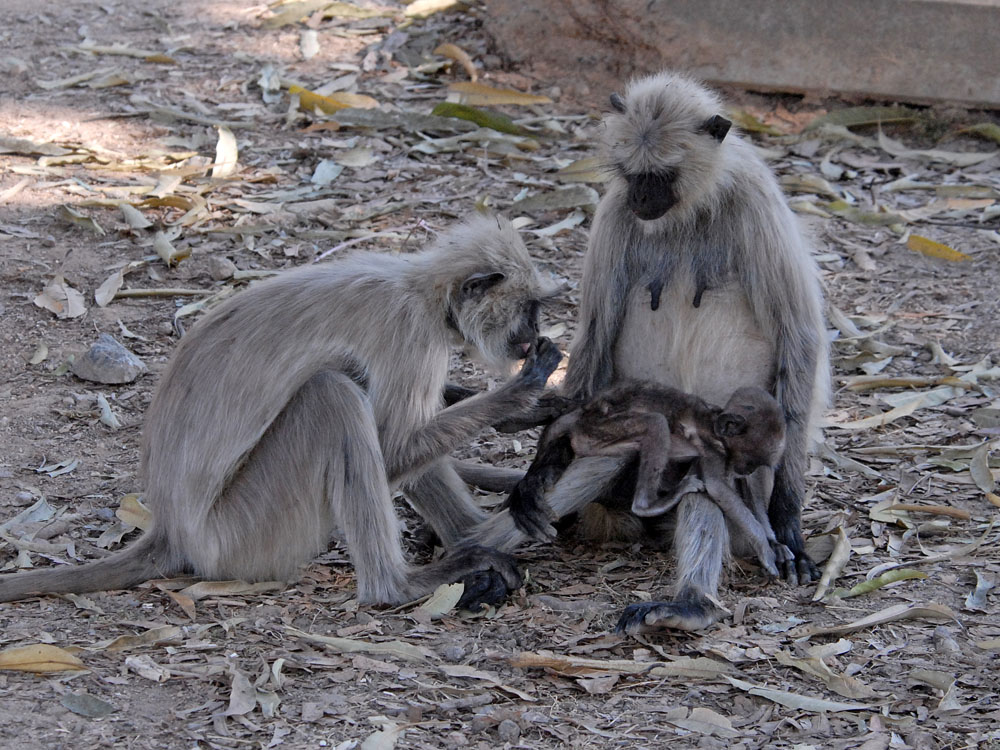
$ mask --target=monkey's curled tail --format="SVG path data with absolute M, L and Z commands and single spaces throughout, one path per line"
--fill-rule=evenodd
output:
M 153 529 L 132 546 L 107 558 L 78 566 L 67 565 L 56 568 L 0 576 L 0 602 L 17 601 L 37 594 L 54 593 L 77 593 L 128 588 L 153 578 L 162 577 L 182 572 L 184 564 L 172 550 L 165 534 Z

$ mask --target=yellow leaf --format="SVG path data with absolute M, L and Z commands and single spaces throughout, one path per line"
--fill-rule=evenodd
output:
M 416 0 L 407 6 L 404 13 L 407 17 L 414 18 L 422 18 L 427 17 L 435 13 L 452 9 L 460 4 L 460 0 Z
M 326 96 L 319 95 L 293 83 L 288 89 L 290 94 L 299 96 L 300 108 L 311 113 L 317 109 L 326 114 L 331 114 L 339 110 L 347 108 L 370 109 L 378 107 L 378 102 L 371 97 L 344 92 L 340 92 Z
M 33 644 L 26 646 L 10 648 L 0 652 L 0 669 L 41 673 L 76 671 L 87 671 L 85 665 L 75 656 L 62 648 L 45 644 Z
M 462 103 L 472 106 L 482 106 L 508 104 L 520 105 L 541 104 L 551 103 L 551 99 L 545 96 L 529 94 L 511 89 L 501 89 L 474 82 L 459 82 L 449 85 L 449 91 L 460 94 Z
M 478 81 L 478 73 L 472 60 L 468 54 L 462 49 L 453 43 L 445 43 L 440 45 L 434 50 L 434 54 L 445 56 L 459 63 L 466 71 L 473 82 Z
M 151 524 L 152 518 L 151 511 L 140 501 L 141 495 L 138 493 L 130 493 L 122 497 L 119 508 L 114 514 L 124 523 L 133 526 L 147 532 Z
M 948 246 L 919 235 L 911 234 L 908 238 L 906 244 L 908 248 L 927 256 L 957 262 L 971 260 L 970 256 L 955 250 Z

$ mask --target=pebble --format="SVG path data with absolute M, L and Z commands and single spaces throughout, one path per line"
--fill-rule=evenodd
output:
M 208 262 L 210 274 L 214 280 L 220 281 L 229 279 L 233 277 L 237 269 L 234 263 L 225 256 L 211 255 Z
M 506 742 L 516 742 L 520 738 L 521 730 L 518 724 L 514 721 L 510 719 L 505 719 L 498 725 L 498 732 L 500 739 Z
M 88 351 L 76 359 L 71 368 L 73 374 L 84 380 L 107 384 L 118 384 L 131 382 L 147 371 L 147 365 L 110 335 L 102 333 Z

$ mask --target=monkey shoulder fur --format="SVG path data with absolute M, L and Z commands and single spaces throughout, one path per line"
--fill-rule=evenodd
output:
M 720 409 L 696 396 L 650 382 L 621 381 L 599 392 L 583 405 L 567 413 L 548 426 L 540 438 L 533 464 L 511 493 L 506 504 L 518 528 L 536 539 L 553 540 L 557 531 L 548 521 L 557 520 L 544 498 L 575 458 L 599 456 L 635 457 L 637 463 L 630 512 L 640 518 L 653 518 L 667 513 L 689 492 L 705 492 L 723 511 L 729 524 L 735 527 L 768 574 L 778 576 L 776 562 L 786 561 L 791 553 L 776 540 L 765 509 L 750 508 L 734 489 L 735 478 L 747 476 L 762 466 L 772 467 L 780 460 L 785 440 L 785 424 L 779 405 L 769 393 L 755 386 L 740 387 Z
M 467 579 L 466 605 L 519 585 L 519 571 L 509 554 L 460 543 L 470 527 L 484 519 L 446 455 L 496 419 L 531 408 L 561 356 L 556 346 L 537 337 L 538 305 L 552 290 L 540 279 L 518 234 L 506 220 L 478 216 L 442 235 L 430 248 L 413 254 L 359 253 L 340 261 L 297 269 L 250 287 L 204 316 L 181 341 L 164 372 L 146 416 L 142 447 L 142 474 L 154 516 L 152 528 L 134 545 L 101 561 L 0 577 L 0 601 L 46 592 L 77 592 L 128 587 L 153 577 L 189 572 L 208 578 L 291 580 L 301 565 L 326 548 L 336 527 L 342 531 L 356 572 L 359 599 L 377 604 L 409 601 L 445 582 Z M 528 351 L 522 371 L 495 390 L 441 410 L 450 346 L 459 342 L 493 368 L 509 368 Z M 403 555 L 390 487 L 406 482 L 412 501 L 452 553 L 421 568 L 408 565 Z
M 829 378 L 819 274 L 806 243 L 772 172 L 722 114 L 722 103 L 712 91 L 682 75 L 666 72 L 634 80 L 623 95 L 611 95 L 612 110 L 605 118 L 605 151 L 610 179 L 593 221 L 580 289 L 580 312 L 564 387 L 567 396 L 585 399 L 620 379 L 650 380 L 686 391 L 720 406 L 741 385 L 765 388 L 779 403 L 787 424 L 786 448 L 776 469 L 761 468 L 745 481 L 756 502 L 766 507 L 777 540 L 792 552 L 780 571 L 789 582 L 808 581 L 819 573 L 805 551 L 800 522 L 808 444 L 827 399 Z M 673 600 L 629 606 L 619 623 L 628 633 L 663 628 L 699 629 L 721 616 L 713 602 L 730 542 L 723 513 L 705 493 L 687 493 L 675 508 L 674 550 L 678 563 Z M 626 460 L 618 456 L 576 460 L 547 498 L 558 516 L 575 512 L 611 489 Z M 474 539 L 509 550 L 524 538 L 505 513 L 477 528 Z

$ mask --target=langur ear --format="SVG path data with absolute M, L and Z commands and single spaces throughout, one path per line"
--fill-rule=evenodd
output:
M 731 438 L 745 433 L 749 427 L 747 421 L 742 415 L 724 412 L 718 415 L 714 424 L 714 431 L 717 437 L 724 438 Z
M 720 142 L 724 140 L 732 125 L 731 121 L 719 115 L 713 115 L 701 125 L 701 130 L 707 133 Z
M 610 104 L 614 110 L 620 113 L 626 113 L 626 108 L 625 101 L 621 95 L 617 93 L 612 93 L 610 96 Z
M 468 299 L 479 298 L 487 291 L 501 282 L 507 277 L 501 272 L 491 272 L 474 274 L 468 277 L 462 282 L 461 289 L 461 296 L 463 300 Z

